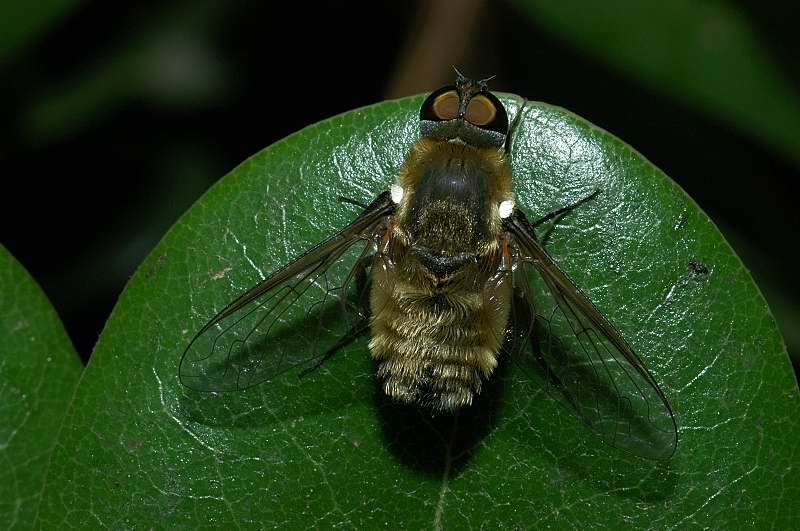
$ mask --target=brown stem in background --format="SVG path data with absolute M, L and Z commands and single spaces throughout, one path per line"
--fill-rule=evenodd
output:
M 475 26 L 483 10 L 484 0 L 423 0 L 417 19 L 407 37 L 399 58 L 397 65 L 385 91 L 386 98 L 394 98 L 424 92 L 453 81 L 454 77 L 453 66 L 459 67 L 466 76 L 472 75 L 464 64 L 466 53 L 470 48 Z

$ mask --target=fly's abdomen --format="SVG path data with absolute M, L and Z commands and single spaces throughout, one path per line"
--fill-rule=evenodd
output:
M 483 379 L 489 377 L 497 365 L 509 311 L 508 296 L 502 296 L 511 286 L 499 285 L 494 290 L 460 291 L 449 293 L 427 293 L 412 286 L 398 282 L 390 294 L 382 290 L 374 290 L 372 294 L 373 321 L 370 348 L 373 358 L 379 363 L 378 374 L 386 394 L 399 401 L 418 404 L 438 410 L 452 411 L 471 404 L 474 396 L 480 392 Z

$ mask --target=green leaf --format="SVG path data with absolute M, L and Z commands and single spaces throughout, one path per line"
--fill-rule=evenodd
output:
M 56 443 L 57 433 L 82 369 L 80 361 L 55 311 L 37 284 L 4 247 L 0 246 L 0 356 L 0 518 L 4 528 L 15 529 L 31 528 L 51 453 Z
M 519 204 L 533 217 L 571 203 L 599 187 L 603 193 L 554 226 L 548 248 L 622 332 L 648 365 L 674 405 L 681 434 L 677 454 L 668 462 L 647 461 L 605 446 L 536 382 L 526 379 L 511 363 L 502 363 L 479 405 L 462 413 L 456 425 L 388 405 L 379 391 L 365 340 L 351 345 L 305 379 L 286 378 L 239 393 L 201 395 L 180 386 L 176 374 L 180 356 L 195 331 L 235 296 L 357 215 L 359 209 L 335 200 L 339 195 L 367 202 L 390 185 L 417 134 L 418 97 L 372 105 L 311 126 L 253 156 L 216 185 L 177 223 L 132 278 L 104 330 L 74 401 L 52 465 L 40 515 L 42 528 L 215 527 L 367 528 L 562 527 L 735 527 L 740 525 L 788 527 L 800 517 L 797 434 L 800 412 L 796 383 L 774 321 L 752 279 L 707 216 L 674 183 L 623 142 L 566 111 L 540 103 L 528 103 L 515 142 L 513 162 Z M 511 116 L 519 110 L 518 98 L 505 97 Z
M 516 0 L 517 4 L 543 29 L 579 49 L 587 55 L 595 57 L 657 91 L 670 95 L 700 111 L 716 117 L 736 127 L 741 134 L 753 137 L 768 149 L 778 152 L 796 163 L 800 163 L 800 106 L 797 88 L 764 44 L 752 22 L 735 3 L 723 0 L 696 2 L 685 0 L 658 2 L 635 0 L 616 0 L 612 2 L 553 2 L 544 0 Z

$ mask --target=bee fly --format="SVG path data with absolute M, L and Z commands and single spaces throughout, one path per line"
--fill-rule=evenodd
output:
M 373 200 L 354 221 L 237 298 L 200 329 L 182 356 L 179 373 L 183 384 L 203 392 L 241 390 L 294 370 L 302 373 L 314 369 L 362 332 L 371 331 L 370 349 L 384 393 L 395 400 L 441 411 L 456 411 L 471 404 L 504 355 L 541 372 L 577 414 L 607 442 L 648 458 L 670 458 L 678 441 L 672 410 L 653 376 L 625 340 L 543 248 L 533 229 L 596 195 L 531 222 L 515 203 L 509 157 L 510 136 L 523 110 L 510 125 L 503 103 L 487 89 L 486 80 L 473 81 L 458 74 L 455 85 L 442 87 L 428 96 L 420 110 L 420 138 L 411 148 L 393 186 Z M 554 304 L 547 314 L 534 310 L 534 282 L 544 284 Z

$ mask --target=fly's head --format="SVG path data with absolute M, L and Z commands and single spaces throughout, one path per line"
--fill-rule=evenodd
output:
M 463 143 L 480 148 L 503 148 L 509 128 L 508 116 L 504 107 L 497 97 L 488 90 L 487 83 L 491 78 L 476 81 L 467 78 L 458 73 L 455 84 L 443 87 L 430 94 L 423 104 L 420 111 L 420 131 L 422 137 Z

